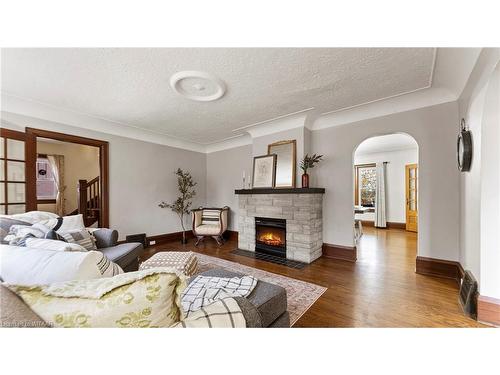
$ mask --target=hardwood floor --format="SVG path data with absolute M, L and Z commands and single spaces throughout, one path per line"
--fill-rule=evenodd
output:
M 187 245 L 182 245 L 177 241 L 151 247 L 145 250 L 144 260 L 159 250 L 190 250 L 225 259 L 268 271 L 324 286 L 329 288 L 299 320 L 293 327 L 477 327 L 482 325 L 463 315 L 458 302 L 458 288 L 455 281 L 434 277 L 415 274 L 416 243 L 417 234 L 398 229 L 386 229 L 366 228 L 358 247 L 358 259 L 356 263 L 345 261 L 321 258 L 300 270 L 232 254 L 229 252 L 237 247 L 237 241 L 229 241 L 219 248 L 210 239 L 196 249 L 192 238 Z

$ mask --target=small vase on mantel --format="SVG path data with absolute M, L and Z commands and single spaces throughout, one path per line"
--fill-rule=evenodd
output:
M 302 188 L 309 188 L 309 175 L 307 173 L 303 173 L 302 176 Z
M 300 167 L 303 171 L 304 172 L 302 176 L 302 188 L 309 188 L 309 176 L 307 173 L 308 169 L 312 168 L 318 163 L 322 160 L 323 155 L 320 155 L 314 154 L 310 156 L 306 154 L 300 163 Z

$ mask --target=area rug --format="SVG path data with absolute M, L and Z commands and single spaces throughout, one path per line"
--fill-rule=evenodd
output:
M 293 326 L 298 320 L 327 289 L 327 288 L 314 284 L 272 273 L 237 263 L 197 253 L 199 272 L 203 272 L 215 268 L 222 268 L 231 271 L 253 276 L 258 279 L 267 282 L 278 285 L 286 289 L 287 293 L 287 302 L 291 326 Z

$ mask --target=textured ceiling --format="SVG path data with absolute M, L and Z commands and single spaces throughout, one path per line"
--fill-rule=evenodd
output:
M 415 149 L 419 147 L 416 142 L 411 136 L 404 134 L 391 134 L 388 135 L 373 137 L 367 139 L 360 144 L 356 150 L 357 155 L 400 150 L 407 149 Z
M 234 129 L 312 107 L 322 112 L 333 111 L 428 87 L 432 76 L 434 48 L 351 48 L 299 49 L 280 48 L 230 49 L 195 48 L 185 49 L 71 49 L 2 49 L 2 91 L 9 94 L 156 132 L 200 143 L 212 143 L 235 135 Z M 182 70 L 200 70 L 215 75 L 227 84 L 227 93 L 216 102 L 197 102 L 186 99 L 173 91 L 169 84 L 170 75 Z

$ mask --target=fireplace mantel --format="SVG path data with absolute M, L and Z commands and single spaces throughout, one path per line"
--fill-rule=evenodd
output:
M 249 195 L 258 194 L 325 194 L 325 188 L 260 188 L 258 189 L 239 189 L 235 190 L 235 194 L 239 195 L 242 194 L 251 194 Z

